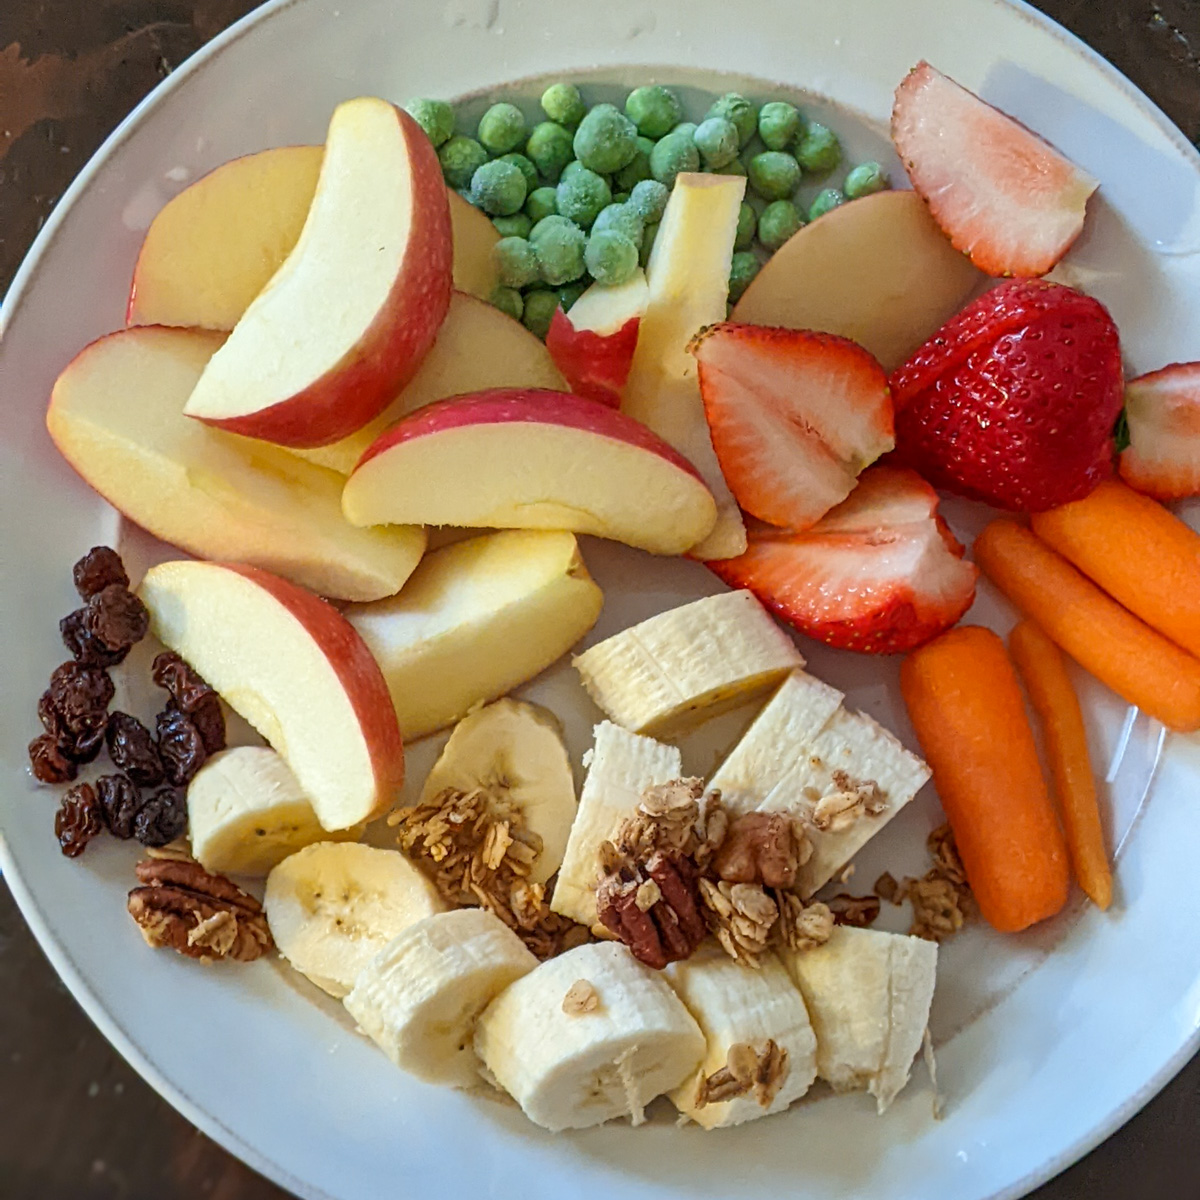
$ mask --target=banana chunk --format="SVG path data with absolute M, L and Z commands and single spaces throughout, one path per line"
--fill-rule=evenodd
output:
M 268 874 L 263 902 L 268 924 L 280 953 L 292 966 L 337 999 L 347 995 L 364 966 L 395 937 L 417 921 L 446 910 L 433 884 L 400 852 L 356 843 L 324 841 L 312 844 L 285 859 Z
M 934 992 L 937 958 L 937 943 L 908 936 L 867 929 L 838 926 L 826 944 L 807 951 L 780 951 L 780 958 L 803 995 L 817 1040 L 816 1061 L 818 1075 L 838 1091 L 868 1090 L 875 1098 L 881 1115 L 908 1081 L 911 1065 L 923 1039 Z
M 612 721 L 634 732 L 671 737 L 774 686 L 790 671 L 805 664 L 796 646 L 749 591 L 735 591 L 711 596 L 650 618 L 589 648 L 572 660 L 590 696 Z
M 699 1027 L 662 975 L 636 962 L 624 945 L 613 943 L 587 944 L 545 962 L 504 990 L 486 1009 L 476 1025 L 474 1047 L 485 1067 L 536 1124 L 553 1131 L 594 1126 L 625 1115 L 640 1124 L 645 1106 L 656 1097 L 679 1085 L 696 1067 L 705 1052 L 705 1039 Z M 571 1003 L 582 989 L 590 998 L 588 1006 Z
M 472 1044 L 473 1029 L 482 1010 L 505 988 L 537 967 L 537 960 L 513 932 L 493 914 L 483 909 L 462 909 L 430 916 L 405 929 L 365 965 L 343 1003 L 362 1029 L 396 1065 L 427 1082 L 466 1088 L 480 1084 L 479 1061 Z
M 699 1025 L 706 1039 L 706 1055 L 696 1071 L 669 1095 L 679 1111 L 707 1129 L 736 1125 L 781 1111 L 807 1092 L 817 1075 L 816 1054 L 817 1042 L 804 1001 L 783 964 L 771 954 L 763 956 L 759 970 L 750 970 L 734 961 L 717 945 L 708 942 L 688 959 L 668 965 L 664 974 Z M 772 1041 L 777 1052 L 774 1061 L 780 1064 L 765 1090 L 755 1089 L 748 1079 L 737 1096 L 701 1104 L 705 1082 L 726 1069 L 731 1051 L 754 1054 L 760 1062 L 764 1061 Z
M 593 748 L 579 802 L 550 904 L 551 910 L 590 927 L 597 922 L 595 888 L 600 872 L 599 851 L 601 843 L 612 836 L 625 818 L 634 813 L 646 789 L 679 778 L 683 771 L 680 750 L 629 732 L 607 721 L 595 726 Z

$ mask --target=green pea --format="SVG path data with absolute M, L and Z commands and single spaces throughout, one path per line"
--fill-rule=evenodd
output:
M 698 127 L 697 123 L 684 121 L 678 124 L 669 131 L 670 133 L 683 135 L 690 139 L 693 138 Z
M 498 286 L 492 292 L 488 301 L 495 307 L 518 321 L 522 319 L 524 303 L 520 292 L 514 288 L 502 286 Z
M 596 218 L 591 228 L 591 237 L 600 232 L 610 230 L 620 233 L 636 245 L 640 242 L 644 225 L 643 219 L 638 212 L 627 204 L 613 203 L 606 207 Z
M 750 186 L 764 199 L 771 200 L 786 198 L 794 192 L 800 180 L 801 171 L 796 159 L 788 153 L 779 151 L 765 151 L 753 157 L 747 166 Z
M 579 124 L 573 139 L 573 147 L 576 159 L 589 169 L 598 173 L 613 173 L 633 160 L 637 150 L 637 129 L 632 121 L 611 104 L 598 104 L 591 109 Z
M 527 196 L 525 210 L 532 222 L 536 224 L 544 217 L 557 213 L 556 188 L 544 186 L 533 189 Z
M 736 159 L 739 146 L 739 132 L 733 122 L 723 117 L 708 117 L 698 126 L 693 136 L 693 141 L 700 153 L 706 167 L 714 169 L 721 168 Z
M 841 158 L 841 147 L 836 135 L 826 126 L 817 122 L 809 122 L 805 132 L 796 143 L 796 156 L 804 171 L 816 174 L 827 172 L 837 167 Z
M 548 121 L 537 124 L 532 131 L 526 145 L 526 155 L 533 162 L 541 176 L 552 184 L 557 182 L 563 169 L 574 157 L 571 134 L 563 125 Z
M 630 197 L 630 192 L 613 192 L 612 199 L 614 204 L 620 205 L 626 203 Z
M 527 190 L 527 195 L 538 187 L 539 181 L 537 169 L 528 157 L 520 153 L 511 152 L 500 156 L 499 161 L 511 164 L 519 169 L 525 177 Z
M 472 138 L 460 135 L 456 135 L 449 138 L 438 150 L 438 156 L 442 167 L 443 175 L 448 185 L 457 189 L 465 188 L 470 184 L 475 171 L 487 161 L 487 153 L 481 144 Z
M 541 278 L 546 283 L 555 287 L 577 280 L 584 272 L 585 235 L 579 227 L 563 217 L 548 217 L 531 232 L 531 244 L 537 259 Z
M 582 167 L 565 174 L 560 180 L 556 190 L 556 199 L 559 213 L 573 221 L 582 228 L 587 228 L 611 201 L 611 190 L 607 182 L 598 174 L 586 168 Z
M 559 288 L 557 293 L 560 305 L 564 312 L 568 312 L 573 305 L 587 289 L 589 285 L 589 278 L 585 278 Z
M 678 173 L 696 171 L 699 166 L 699 153 L 690 135 L 679 132 L 672 132 L 657 142 L 650 156 L 651 171 L 655 180 L 669 187 L 673 186 Z
M 744 293 L 760 270 L 760 264 L 756 256 L 748 251 L 741 251 L 733 253 L 729 280 L 729 297 L 731 302 L 736 302 Z
M 844 195 L 849 201 L 884 190 L 890 186 L 888 176 L 878 162 L 869 161 L 858 165 L 848 173 L 843 186 Z
M 522 324 L 539 338 L 544 340 L 548 331 L 555 312 L 559 305 L 559 298 L 555 291 L 539 288 L 526 292 L 523 299 L 524 307 L 522 318 Z
M 639 134 L 650 139 L 657 139 L 669 132 L 682 117 L 682 107 L 676 95 L 669 89 L 660 85 L 649 85 L 636 88 L 628 96 L 625 103 L 625 113 L 637 126 Z
M 556 214 L 550 214 L 536 223 L 530 233 L 529 240 L 536 246 L 537 242 L 544 237 L 551 235 L 554 231 L 576 229 L 573 222 L 563 216 Z
M 573 129 L 583 118 L 587 111 L 579 90 L 575 85 L 567 83 L 556 83 L 547 88 L 541 96 L 541 107 L 550 121 Z
M 480 143 L 494 155 L 501 155 L 513 150 L 526 139 L 526 124 L 524 115 L 519 108 L 509 102 L 501 102 L 493 105 L 485 112 L 479 122 L 477 136 Z
M 453 135 L 455 119 L 453 110 L 449 104 L 443 101 L 417 97 L 406 104 L 405 109 L 421 127 L 435 147 L 439 147 Z
M 526 183 L 523 173 L 513 164 L 497 159 L 481 164 L 474 173 L 471 182 L 471 198 L 473 203 L 489 214 L 505 216 L 518 212 L 524 203 L 526 196 Z
M 588 270 L 597 282 L 606 286 L 614 286 L 624 283 L 632 276 L 638 265 L 639 249 L 635 241 L 614 230 L 603 230 L 598 233 L 594 232 L 588 240 L 585 255 L 585 262 Z
M 747 174 L 747 170 L 740 158 L 736 158 L 721 168 L 714 173 L 728 176 L 745 177 Z
M 764 104 L 758 115 L 758 133 L 764 144 L 771 150 L 784 150 L 794 141 L 800 129 L 801 121 L 799 112 L 794 106 L 785 102 L 775 101 Z
M 838 189 L 830 187 L 819 192 L 809 207 L 808 217 L 810 221 L 814 221 L 828 212 L 842 204 L 845 198 Z
M 645 222 L 655 222 L 660 221 L 670 195 L 670 189 L 656 180 L 648 179 L 637 184 L 632 190 L 629 202 L 641 216 Z
M 804 223 L 796 206 L 791 200 L 781 199 L 768 204 L 758 218 L 757 234 L 760 242 L 767 250 L 774 252 L 796 233 Z
M 539 263 L 532 244 L 524 238 L 515 236 L 503 237 L 492 249 L 493 260 L 496 266 L 500 283 L 504 286 L 518 289 L 529 285 L 541 279 Z
M 614 174 L 614 181 L 622 190 L 631 190 L 638 183 L 651 177 L 649 157 L 655 143 L 648 138 L 639 136 L 636 140 L 637 149 L 633 158 L 624 166 Z
M 740 206 L 734 246 L 735 250 L 746 250 L 752 245 L 757 229 L 757 215 L 753 207 L 748 202 L 743 202 Z
M 510 215 L 494 217 L 492 223 L 501 235 L 502 238 L 512 237 L 527 238 L 531 230 L 533 222 L 526 213 L 522 212 Z
M 731 121 L 738 130 L 739 144 L 744 147 L 756 133 L 758 124 L 758 113 L 753 104 L 745 97 L 737 93 L 727 93 L 714 102 L 705 117 L 722 117 Z
M 656 240 L 659 228 L 659 222 L 646 223 L 639 251 L 639 263 L 643 268 L 647 265 Z

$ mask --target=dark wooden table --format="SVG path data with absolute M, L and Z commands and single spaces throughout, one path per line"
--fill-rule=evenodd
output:
M 0 886 L 0 1200 L 271 1200 L 285 1195 L 193 1129 L 145 1084 L 95 1030 L 52 972 L 4 888 Z M 255 6 L 255 0 L 0 0 L 0 294 L 6 289 L 23 255 L 63 190 L 113 126 L 158 81 L 225 26 Z M 1200 1195 L 1200 1057 L 1118 1134 L 1037 1194 L 1038 1200 L 1189 1200 Z M 1191 139 L 1200 135 L 1200 2 L 1196 0 L 1041 0 L 1040 7 L 1089 42 L 1158 102 Z

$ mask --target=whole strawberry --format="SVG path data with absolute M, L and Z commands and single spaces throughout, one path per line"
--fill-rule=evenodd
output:
M 897 370 L 890 381 L 895 411 L 896 462 L 916 469 L 937 487 L 1013 511 L 1041 511 L 1085 496 L 1113 470 L 1113 428 L 1122 406 L 1123 379 L 1118 331 L 1102 304 L 1066 286 L 1025 278 L 1000 285 L 964 309 Z

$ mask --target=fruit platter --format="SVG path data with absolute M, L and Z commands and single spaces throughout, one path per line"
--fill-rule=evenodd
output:
M 565 14 L 460 3 L 439 16 L 336 10 L 312 0 L 269 8 L 235 28 L 135 113 L 67 196 L 6 301 L 0 353 L 18 422 L 4 444 L 6 486 L 31 495 L 6 516 L 3 612 L 22 644 L 9 648 L 0 847 L 16 896 L 61 973 L 109 1038 L 200 1127 L 302 1196 L 369 1197 L 398 1172 L 455 1196 L 486 1187 L 546 1194 L 753 1194 L 1016 1197 L 1081 1153 L 1150 1096 L 1196 1046 L 1197 902 L 1187 885 L 1200 722 L 1200 538 L 1188 520 L 1200 487 L 1200 335 L 1187 213 L 1200 173 L 1159 113 L 1057 31 L 1009 5 L 969 4 L 1005 56 L 938 24 L 939 2 L 898 34 L 883 3 L 858 3 L 869 29 L 808 4 L 771 6 L 781 30 L 804 18 L 810 42 L 794 64 L 730 62 L 701 36 L 671 54 L 675 13 L 608 12 L 594 61 L 551 53 Z M 256 46 L 282 79 L 303 73 L 327 36 L 357 68 L 321 81 L 286 120 L 236 119 Z M 368 12 L 395 36 L 371 40 Z

